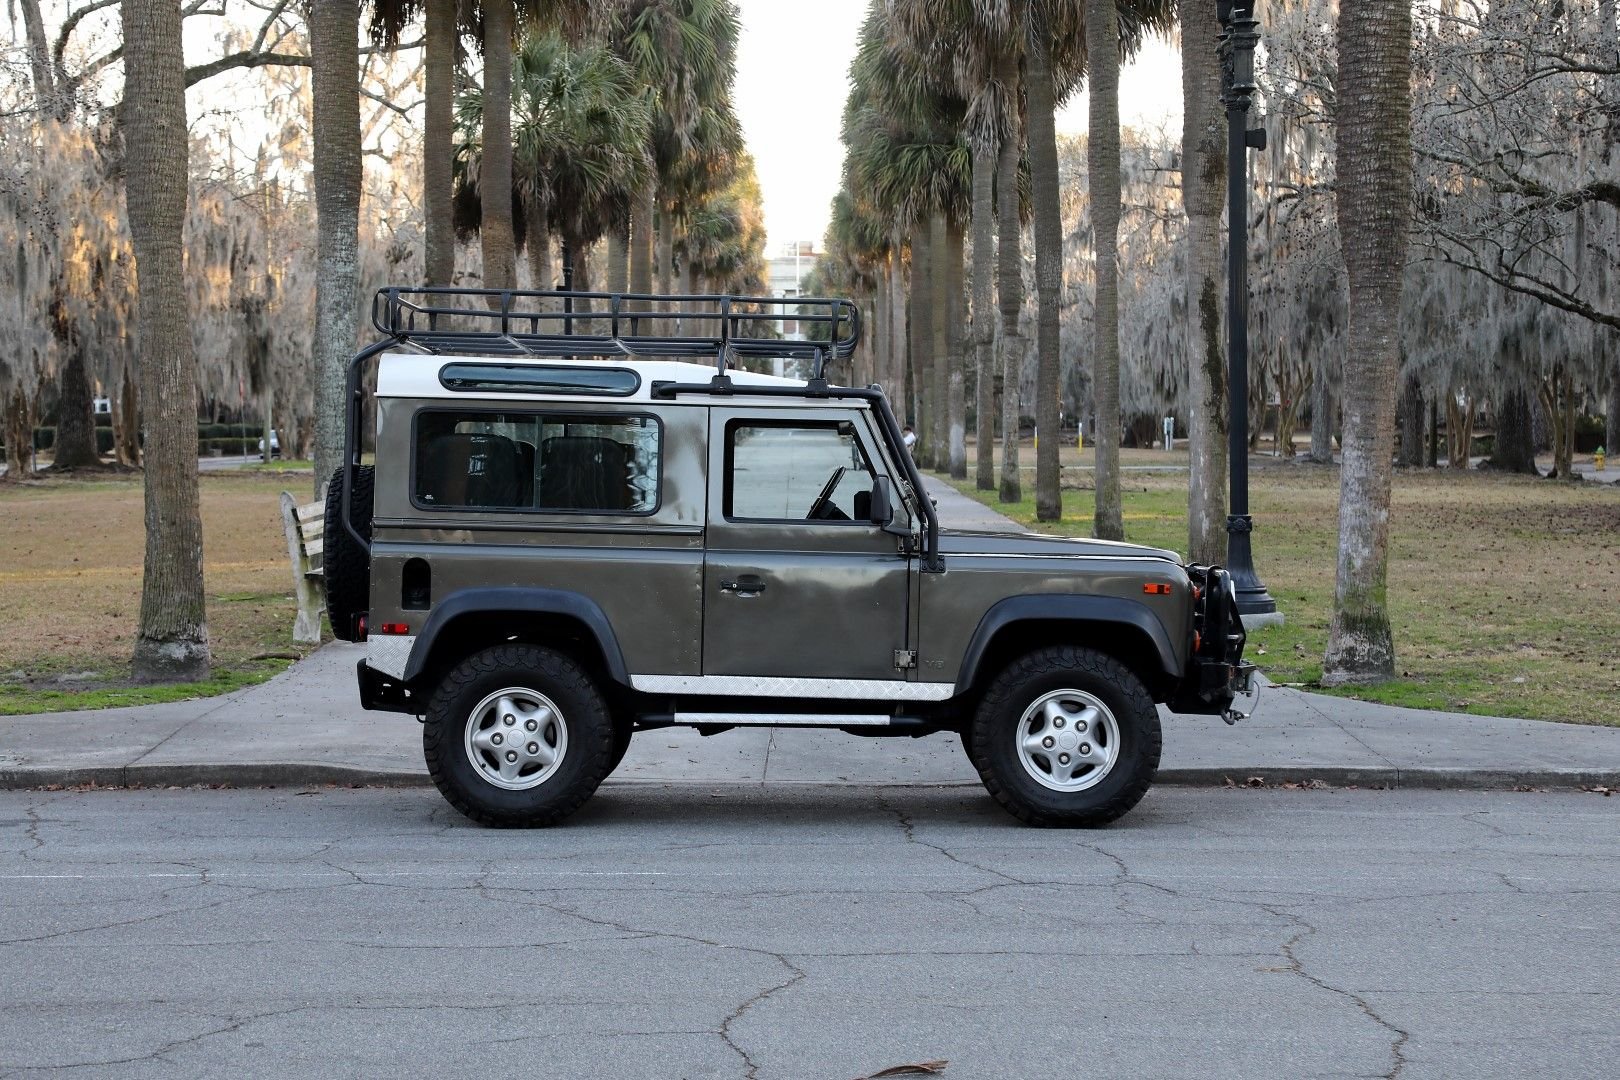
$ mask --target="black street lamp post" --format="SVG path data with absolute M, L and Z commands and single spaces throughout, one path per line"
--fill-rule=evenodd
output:
M 1222 28 L 1219 47 L 1222 66 L 1222 101 L 1226 108 L 1229 132 L 1228 149 L 1229 280 L 1227 329 L 1228 333 L 1230 412 L 1229 435 L 1230 477 L 1227 568 L 1236 587 L 1238 611 L 1251 624 L 1281 621 L 1276 606 L 1254 568 L 1251 549 L 1252 520 L 1248 512 L 1248 298 L 1247 267 L 1248 243 L 1248 192 L 1247 149 L 1265 149 L 1265 130 L 1248 128 L 1249 111 L 1254 90 L 1254 52 L 1259 39 L 1258 22 L 1253 13 L 1252 0 L 1217 0 L 1217 12 Z

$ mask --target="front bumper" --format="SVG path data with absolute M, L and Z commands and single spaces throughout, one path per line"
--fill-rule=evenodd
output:
M 1183 678 L 1168 706 L 1173 712 L 1200 715 L 1220 715 L 1229 719 L 1240 715 L 1232 708 L 1236 696 L 1255 694 L 1255 666 L 1242 658 L 1247 635 L 1236 605 L 1236 594 L 1230 575 L 1220 567 L 1190 566 L 1187 571 L 1197 591 L 1193 612 L 1192 645 Z

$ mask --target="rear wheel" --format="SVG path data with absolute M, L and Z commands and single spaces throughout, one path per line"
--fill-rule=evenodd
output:
M 354 620 L 369 609 L 370 540 L 372 533 L 374 470 L 372 466 L 357 466 L 355 472 L 350 501 L 350 520 L 367 545 L 360 545 L 342 525 L 341 506 L 343 469 L 335 471 L 327 487 L 323 539 L 322 562 L 328 617 L 335 637 L 349 641 L 357 640 Z
M 500 645 L 471 656 L 447 674 L 430 701 L 423 732 L 425 760 L 436 786 L 452 805 L 479 824 L 510 827 L 536 827 L 557 824 L 580 807 L 609 773 L 616 735 L 606 704 L 590 676 L 568 656 L 535 645 Z
M 1095 651 L 1066 645 L 1037 650 L 1008 666 L 990 685 L 963 740 L 990 794 L 1022 822 L 1046 826 L 1096 826 L 1110 823 L 1131 809 L 1144 796 L 1158 769 L 1162 737 L 1157 710 L 1140 680 L 1117 659 Z

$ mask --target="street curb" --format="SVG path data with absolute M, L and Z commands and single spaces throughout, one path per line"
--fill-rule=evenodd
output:
M 1162 769 L 1155 780 L 1162 786 L 1279 788 L 1291 785 L 1388 789 L 1507 791 L 1535 788 L 1575 789 L 1585 787 L 1620 789 L 1620 769 L 1578 769 L 1551 767 L 1512 770 L 1492 768 L 1284 766 L 1203 766 Z M 259 764 L 145 764 L 79 767 L 27 766 L 0 768 L 0 790 L 33 790 L 52 787 L 93 787 L 114 789 L 220 786 L 239 788 L 271 788 L 319 785 L 362 787 L 411 788 L 432 786 L 427 772 L 312 763 L 263 763 Z M 707 780 L 687 778 L 626 777 L 608 779 L 605 786 L 733 786 L 766 787 L 820 786 L 827 787 L 978 787 L 978 781 L 931 781 Z

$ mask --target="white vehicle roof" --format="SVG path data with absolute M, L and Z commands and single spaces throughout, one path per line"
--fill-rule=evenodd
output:
M 716 365 L 636 356 L 554 357 L 501 357 L 388 352 L 379 359 L 377 391 L 378 397 L 462 400 L 506 400 L 530 402 L 541 400 L 589 401 L 595 403 L 650 403 L 653 383 L 708 384 L 716 374 Z M 569 393 L 547 388 L 524 391 L 447 388 L 440 375 L 450 365 L 471 365 L 481 368 L 514 369 L 533 368 L 634 371 L 640 382 L 631 393 Z M 727 374 L 738 389 L 751 386 L 805 389 L 805 381 L 751 372 L 728 366 Z M 771 405 L 796 405 L 825 403 L 825 399 L 806 398 L 803 402 L 773 396 Z M 866 406 L 864 402 L 839 399 L 834 403 L 845 408 Z M 709 404 L 717 398 L 683 398 Z

